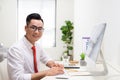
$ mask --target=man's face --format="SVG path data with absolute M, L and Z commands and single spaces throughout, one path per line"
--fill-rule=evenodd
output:
M 40 20 L 32 19 L 29 24 L 25 26 L 26 36 L 29 41 L 33 44 L 36 42 L 34 41 L 38 41 L 41 37 L 43 33 L 43 29 L 44 31 L 43 26 L 43 22 Z

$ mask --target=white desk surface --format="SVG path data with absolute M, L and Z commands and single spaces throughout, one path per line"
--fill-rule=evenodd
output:
M 56 76 L 47 76 L 40 80 L 120 80 L 120 72 L 117 71 L 107 64 L 108 72 L 108 74 L 104 76 L 69 76 L 69 78 L 67 79 L 56 79 Z

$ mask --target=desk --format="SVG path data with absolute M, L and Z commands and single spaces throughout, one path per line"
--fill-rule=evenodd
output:
M 117 71 L 108 64 L 107 63 L 108 73 L 108 74 L 104 76 L 70 76 L 69 79 L 56 79 L 56 76 L 47 76 L 42 79 L 43 80 L 120 80 L 120 72 Z

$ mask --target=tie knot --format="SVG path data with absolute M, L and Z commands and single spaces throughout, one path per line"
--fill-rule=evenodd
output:
M 32 50 L 35 50 L 35 46 L 34 47 L 33 45 Z

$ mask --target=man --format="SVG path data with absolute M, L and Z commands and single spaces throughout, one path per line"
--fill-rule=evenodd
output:
M 36 41 L 38 41 L 41 37 L 43 33 L 44 29 L 43 25 L 44 25 L 43 19 L 42 19 L 40 15 L 36 13 L 31 13 L 33 14 L 28 15 L 26 19 L 26 23 L 25 30 L 26 33 L 22 40 L 10 47 L 8 54 L 8 71 L 9 79 L 12 80 L 39 80 L 44 77 L 46 76 L 50 76 L 59 74 L 63 74 L 64 73 L 63 69 L 63 65 L 58 64 L 54 62 L 54 61 L 47 56 L 41 47 Z M 47 65 L 47 66 L 51 68 L 50 69 L 43 71 L 38 71 L 38 69 L 40 61 L 41 61 Z

